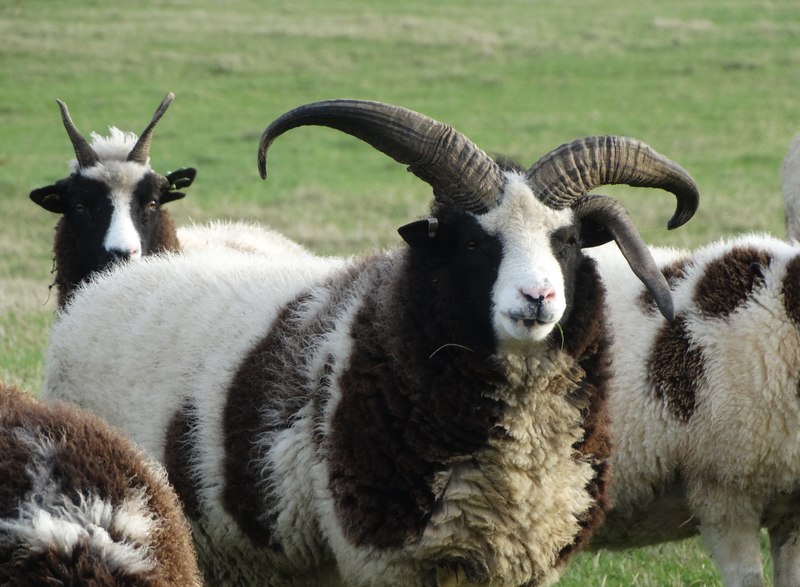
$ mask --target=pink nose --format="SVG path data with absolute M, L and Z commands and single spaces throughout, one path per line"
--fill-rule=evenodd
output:
M 541 287 L 525 288 L 518 289 L 520 293 L 528 302 L 541 302 L 553 299 L 556 295 L 555 291 L 551 288 L 546 286 Z

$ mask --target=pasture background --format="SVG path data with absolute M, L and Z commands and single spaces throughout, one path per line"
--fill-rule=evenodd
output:
M 755 1 L 637 0 L 488 1 L 304 0 L 282 3 L 247 0 L 139 0 L 132 2 L 93 0 L 4 0 L 0 5 L 0 378 L 36 391 L 42 378 L 41 359 L 54 313 L 54 296 L 49 294 L 53 226 L 58 218 L 29 202 L 28 191 L 64 177 L 73 154 L 54 100 L 65 100 L 80 131 L 105 133 L 110 124 L 140 134 L 163 95 L 171 89 L 177 98 L 155 132 L 151 154 L 154 168 L 161 172 L 194 165 L 200 172 L 186 199 L 168 206 L 178 223 L 240 217 L 269 224 L 321 253 L 351 253 L 400 243 L 396 227 L 425 213 L 429 188 L 392 161 L 357 140 L 327 129 L 298 129 L 280 139 L 270 152 L 270 180 L 262 183 L 256 172 L 256 145 L 261 131 L 277 115 L 299 104 L 337 96 L 376 99 L 410 107 L 452 124 L 488 151 L 509 154 L 527 165 L 555 146 L 581 136 L 606 133 L 636 136 L 685 166 L 701 188 L 701 209 L 688 225 L 671 234 L 663 228 L 675 205 L 671 195 L 651 190 L 603 189 L 623 201 L 649 243 L 691 247 L 716 237 L 754 230 L 785 234 L 778 171 L 789 142 L 800 129 L 800 5 L 795 0 Z M 571 566 L 560 585 L 718 585 L 718 575 L 696 540 L 622 553 L 583 554 Z

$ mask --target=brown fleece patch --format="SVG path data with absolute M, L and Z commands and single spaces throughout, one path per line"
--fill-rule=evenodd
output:
M 98 563 L 96 552 L 92 552 L 87 539 L 78 539 L 67 555 L 52 547 L 42 552 L 31 550 L 13 552 L 9 549 L 0 546 L 0 555 L 4 562 L 0 564 L 0 585 L 20 587 L 41 587 L 52 585 L 99 587 L 156 586 L 166 587 L 165 583 L 156 581 L 142 574 L 130 574 L 118 569 L 113 573 L 107 566 Z
M 181 248 L 177 235 L 177 230 L 173 220 L 167 211 L 162 208 L 160 210 L 161 216 L 159 226 L 155 236 L 153 248 L 154 252 L 167 251 L 179 251 Z
M 69 300 L 73 291 L 86 276 L 77 263 L 79 253 L 76 246 L 75 240 L 68 228 L 63 216 L 56 224 L 53 250 L 54 254 L 55 280 L 58 294 L 57 301 L 59 308 L 63 308 Z
M 165 460 L 164 465 L 168 473 L 169 480 L 182 502 L 184 511 L 191 519 L 199 520 L 201 516 L 201 511 L 197 491 L 192 479 L 190 463 L 192 448 L 195 444 L 192 431 L 196 429 L 196 418 L 187 401 L 173 416 L 167 428 L 165 448 Z
M 312 419 L 317 430 L 311 437 L 321 443 L 322 410 L 329 391 L 331 370 L 330 359 L 318 381 L 308 381 L 304 362 L 314 355 L 313 346 L 319 341 L 313 335 L 332 330 L 338 316 L 335 310 L 350 295 L 357 272 L 353 268 L 337 281 L 322 285 L 332 290 L 330 300 L 305 322 L 299 316 L 311 298 L 307 293 L 302 294 L 279 312 L 266 336 L 257 343 L 241 363 L 231 384 L 223 415 L 225 459 L 225 487 L 223 491 L 224 507 L 254 544 L 279 548 L 271 535 L 277 517 L 276 508 L 280 497 L 264 487 L 263 480 L 272 473 L 255 465 L 264 461 L 264 447 L 255 445 L 254 440 L 289 427 L 294 416 L 310 402 L 313 409 Z M 271 414 L 267 422 L 261 414 Z
M 787 263 L 786 274 L 783 281 L 783 293 L 786 312 L 795 325 L 800 326 L 800 256 L 796 256 Z
M 280 348 L 283 329 L 294 309 L 305 300 L 304 296 L 283 307 L 269 332 L 250 352 L 239 367 L 229 390 L 223 416 L 225 461 L 225 486 L 223 492 L 223 505 L 247 537 L 257 545 L 279 548 L 279 544 L 271 539 L 271 530 L 274 519 L 264 520 L 265 513 L 272 511 L 277 504 L 278 497 L 273 495 L 262 496 L 258 488 L 263 476 L 272 473 L 256 470 L 255 461 L 263 461 L 263 450 L 252 442 L 263 433 L 261 417 L 271 391 L 271 382 L 263 374 L 270 369 L 269 360 L 275 353 L 275 347 Z M 301 389 L 286 381 L 283 385 L 297 389 L 295 400 L 302 399 Z M 296 371 L 289 371 L 289 377 L 296 377 Z
M 435 473 L 449 469 L 451 461 L 485 447 L 506 406 L 488 395 L 505 381 L 503 370 L 491 358 L 496 343 L 484 300 L 497 275 L 486 269 L 497 265 L 490 261 L 482 270 L 486 272 L 478 278 L 475 271 L 467 271 L 468 278 L 486 285 L 486 293 L 476 287 L 470 297 L 458 273 L 449 267 L 440 268 L 434 256 L 411 250 L 401 266 L 390 267 L 391 272 L 374 279 L 375 287 L 364 298 L 351 326 L 350 336 L 353 344 L 350 358 L 338 381 L 342 396 L 332 416 L 331 429 L 326 445 L 329 465 L 329 482 L 337 515 L 346 539 L 354 545 L 393 549 L 419 539 L 436 505 Z M 461 347 L 442 347 L 456 340 Z
M 574 447 L 591 463 L 596 475 L 586 488 L 593 500 L 593 505 L 579 519 L 581 529 L 574 542 L 559 553 L 559 564 L 565 564 L 569 557 L 586 546 L 595 530 L 603 524 L 606 512 L 609 508 L 608 486 L 610 475 L 608 463 L 612 448 L 610 416 L 607 406 L 608 384 L 611 374 L 611 361 L 609 353 L 610 335 L 607 328 L 605 307 L 606 291 L 598 274 L 594 260 L 585 258 L 576 272 L 573 306 L 584 310 L 572 312 L 563 328 L 565 335 L 565 351 L 577 361 L 585 374 L 580 386 L 571 396 L 576 406 L 580 407 L 585 431 L 584 439 Z
M 688 268 L 692 266 L 693 262 L 692 257 L 688 256 L 677 260 L 661 268 L 662 273 L 666 279 L 670 290 L 674 291 L 677 283 L 684 278 Z M 647 313 L 658 313 L 658 307 L 652 294 L 646 287 L 642 286 L 643 290 L 639 298 L 640 307 Z
M 762 268 L 767 268 L 771 262 L 771 256 L 767 252 L 751 247 L 734 247 L 719 258 L 709 263 L 695 287 L 694 302 L 701 313 L 708 317 L 725 317 L 732 313 L 749 298 L 755 288 L 763 285 Z
M 15 439 L 13 431 L 15 426 L 19 424 L 12 411 L 17 404 L 25 405 L 25 398 L 17 389 L 0 385 L 0 472 L 0 518 L 16 517 L 17 508 L 20 497 L 26 495 L 32 487 L 31 479 L 26 472 L 29 450 Z
M 19 480 L 20 447 L 7 445 L 14 440 L 13 429 L 19 429 L 43 435 L 50 439 L 56 448 L 53 458 L 53 483 L 59 485 L 67 497 L 77 503 L 82 495 L 97 494 L 117 508 L 129 495 L 134 488 L 145 488 L 148 501 L 148 507 L 162 522 L 151 536 L 152 552 L 158 561 L 158 567 L 149 575 L 153 585 L 194 585 L 199 576 L 188 528 L 175 495 L 171 488 L 157 479 L 146 464 L 140 451 L 120 433 L 112 429 L 99 419 L 70 405 L 43 403 L 14 389 L 0 386 L 0 427 L 3 464 L 7 453 L 12 453 L 11 469 L 16 475 L 0 475 L 0 481 L 3 509 L 7 511 L 10 492 L 18 491 L 14 499 L 18 499 L 31 489 L 29 482 Z M 72 561 L 79 573 L 82 563 Z M 23 556 L 22 552 L 13 557 Z M 46 564 L 56 564 L 51 560 Z
M 672 415 L 682 421 L 689 421 L 695 409 L 697 387 L 704 376 L 702 348 L 692 343 L 691 336 L 687 330 L 685 318 L 680 316 L 669 322 L 665 322 L 655 339 L 648 363 L 649 385 L 658 400 L 664 402 Z

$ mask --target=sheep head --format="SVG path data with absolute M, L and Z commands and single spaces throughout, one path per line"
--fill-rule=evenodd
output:
M 495 335 L 499 341 L 527 342 L 544 340 L 570 308 L 572 274 L 581 249 L 615 240 L 633 269 L 652 294 L 665 317 L 672 319 L 674 312 L 669 288 L 624 209 L 612 198 L 587 194 L 599 185 L 624 184 L 641 187 L 659 187 L 675 194 L 678 206 L 667 226 L 672 229 L 688 221 L 696 211 L 699 197 L 696 184 L 684 169 L 636 139 L 612 136 L 588 137 L 556 148 L 527 169 L 505 169 L 462 134 L 447 125 L 413 111 L 387 104 L 353 100 L 332 100 L 303 105 L 277 118 L 262 134 L 257 158 L 262 179 L 266 177 L 266 153 L 273 141 L 287 130 L 304 125 L 328 126 L 359 138 L 408 167 L 410 171 L 432 186 L 435 199 L 431 215 L 438 218 L 444 209 L 456 208 L 473 216 L 489 238 L 497 239 L 502 250 L 494 280 L 491 299 Z M 426 220 L 402 227 L 401 234 L 413 249 L 436 237 L 439 228 Z
M 140 137 L 111 128 L 109 138 L 93 134 L 93 144 L 89 143 L 77 129 L 64 102 L 57 100 L 63 123 L 76 155 L 71 174 L 51 185 L 33 190 L 30 194 L 31 200 L 48 211 L 62 215 L 56 245 L 56 262 L 59 273 L 66 270 L 66 263 L 80 267 L 70 270 L 68 281 L 76 283 L 115 260 L 141 257 L 163 248 L 161 205 L 185 197 L 181 190 L 191 185 L 197 172 L 192 168 L 179 169 L 164 176 L 152 170 L 149 160 L 150 141 L 154 127 L 166 111 L 175 96 L 170 92 L 162 101 Z M 68 260 L 58 258 L 60 246 L 69 248 L 72 258 Z M 70 243 L 58 243 L 59 238 L 68 239 Z

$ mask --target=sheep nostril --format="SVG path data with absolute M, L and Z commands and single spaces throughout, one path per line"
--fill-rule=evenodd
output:
M 130 250 L 114 249 L 110 249 L 109 253 L 113 260 L 118 261 L 126 261 L 135 256 L 139 249 Z
M 534 288 L 529 289 L 521 288 L 519 291 L 522 296 L 527 303 L 541 306 L 545 301 L 555 297 L 555 292 L 549 288 Z

